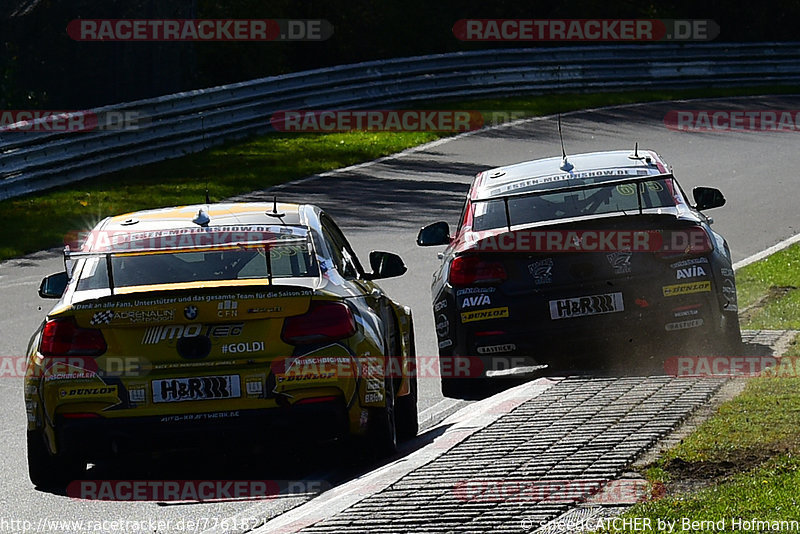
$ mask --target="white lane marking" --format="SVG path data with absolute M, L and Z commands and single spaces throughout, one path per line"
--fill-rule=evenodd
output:
M 762 251 L 748 257 L 733 264 L 733 269 L 737 270 L 748 265 L 765 258 L 770 255 L 780 251 L 800 241 L 800 234 L 796 234 Z

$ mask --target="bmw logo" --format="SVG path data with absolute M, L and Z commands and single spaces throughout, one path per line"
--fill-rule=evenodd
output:
M 193 305 L 188 305 L 184 310 L 184 316 L 189 320 L 193 320 L 197 317 L 198 313 L 198 311 L 197 307 Z

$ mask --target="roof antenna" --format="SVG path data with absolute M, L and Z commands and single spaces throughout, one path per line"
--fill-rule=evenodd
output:
M 266 214 L 267 215 L 272 217 L 281 218 L 285 216 L 285 213 L 281 212 L 278 212 L 277 207 L 277 199 L 276 195 L 274 195 L 273 200 L 273 207 L 272 211 L 267 211 Z
M 636 160 L 642 160 L 646 158 L 643 156 L 639 156 L 638 151 L 638 142 L 636 142 L 635 145 L 634 153 L 628 156 L 629 159 Z
M 560 169 L 567 172 L 571 171 L 574 167 L 570 162 L 568 162 L 563 140 L 560 111 L 558 114 L 558 129 L 560 140 L 562 152 L 562 164 L 560 167 Z

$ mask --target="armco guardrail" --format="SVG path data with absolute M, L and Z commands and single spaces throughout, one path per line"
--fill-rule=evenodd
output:
M 269 118 L 276 111 L 294 109 L 385 108 L 420 100 L 566 91 L 618 90 L 708 87 L 799 83 L 800 79 L 800 43 L 697 43 L 691 44 L 656 44 L 493 49 L 367 62 L 288 74 L 94 109 L 99 118 L 110 112 L 131 112 L 148 123 L 136 129 L 99 129 L 82 132 L 3 132 L 0 136 L 0 200 L 127 168 L 194 153 L 226 141 L 270 131 Z

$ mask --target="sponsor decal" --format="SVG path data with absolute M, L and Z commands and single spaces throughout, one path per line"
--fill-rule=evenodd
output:
M 632 196 L 636 194 L 636 184 L 620 184 L 615 186 L 615 190 L 620 194 L 624 196 Z M 659 192 L 663 190 L 663 186 L 659 182 L 655 181 L 651 181 L 649 182 L 643 182 L 641 186 L 646 186 L 650 190 L 655 192 Z
M 485 294 L 481 294 L 473 296 L 468 296 L 463 299 L 461 304 L 462 308 L 466 308 L 478 306 L 489 305 L 491 304 L 491 300 L 489 296 Z
M 246 388 L 245 389 L 248 396 L 262 397 L 263 393 L 263 380 L 260 378 L 249 378 L 245 380 Z
M 720 269 L 720 274 L 724 277 L 732 277 L 734 276 L 734 272 L 732 269 L 726 268 L 725 269 L 724 267 Z
M 94 326 L 104 324 L 109 324 L 114 317 L 115 313 L 113 310 L 107 310 L 94 313 L 90 321 L 90 325 Z
M 438 312 L 447 307 L 447 300 L 445 299 L 436 303 L 433 308 L 434 312 Z
M 711 281 L 703 281 L 701 282 L 696 282 L 671 285 L 662 287 L 663 296 L 668 297 L 711 291 Z
M 90 324 L 108 324 L 113 320 L 116 322 L 125 321 L 129 323 L 154 322 L 161 322 L 174 320 L 175 312 L 171 309 L 164 309 L 160 310 L 128 310 L 118 311 L 110 310 L 95 313 Z
M 708 264 L 708 260 L 705 256 L 696 258 L 684 260 L 670 264 L 670 268 L 676 269 L 678 268 L 701 264 Z
M 241 416 L 238 410 L 236 411 L 219 412 L 207 413 L 187 414 L 173 415 L 161 417 L 159 421 L 162 423 L 190 421 L 199 421 L 220 419 L 237 418 Z
M 492 293 L 496 291 L 496 287 L 470 287 L 468 288 L 464 288 L 456 290 L 456 296 L 459 296 L 469 294 Z
M 460 19 L 454 23 L 452 30 L 455 37 L 463 41 L 506 41 L 545 42 L 551 41 L 586 42 L 676 41 L 706 41 L 715 39 L 720 34 L 720 27 L 715 21 L 708 19 Z
M 349 357 L 341 356 L 301 356 L 296 358 L 289 358 L 274 362 L 271 367 L 278 383 L 289 382 L 296 382 L 310 380 L 324 380 L 341 377 L 354 377 L 358 375 L 355 360 Z
M 706 276 L 707 274 L 703 267 L 698 265 L 685 268 L 678 268 L 676 271 L 676 278 L 679 279 L 694 278 Z
M 142 385 L 137 386 L 128 386 L 128 397 L 131 403 L 146 403 L 146 386 Z
M 551 319 L 555 320 L 560 319 L 619 312 L 624 311 L 623 297 L 621 292 L 614 293 L 595 295 L 564 299 L 552 300 L 549 303 Z
M 161 325 L 148 327 L 145 331 L 141 344 L 155 344 L 165 341 L 170 341 L 188 337 L 195 337 L 200 335 L 203 329 L 206 331 L 205 336 L 215 338 L 234 337 L 240 335 L 243 329 L 244 323 L 230 323 L 226 324 L 216 324 L 202 325 L 198 324 L 180 325 Z
M 436 318 L 436 323 L 435 325 L 438 337 L 446 337 L 449 333 L 449 321 L 444 314 L 439 314 Z
M 198 309 L 195 305 L 190 305 L 184 308 L 184 315 L 187 320 L 194 320 L 198 315 Z
M 676 318 L 691 316 L 699 314 L 699 308 L 702 307 L 702 304 L 696 304 L 694 305 L 684 306 L 676 308 L 673 308 L 673 316 Z
M 722 286 L 722 292 L 726 294 L 732 294 L 735 299 L 736 294 L 736 290 L 734 281 L 730 278 L 724 278 Z
M 383 402 L 384 398 L 383 394 L 379 392 L 371 392 L 365 394 L 364 399 L 364 403 L 374 403 Z
M 632 251 L 618 251 L 616 252 L 608 253 L 606 256 L 609 263 L 613 269 L 614 274 L 627 274 L 631 272 L 631 263 Z
M 477 347 L 476 349 L 479 354 L 493 354 L 509 352 L 516 350 L 516 344 L 503 344 L 502 345 L 498 345 Z
M 528 265 L 528 269 L 531 276 L 533 276 L 535 285 L 540 285 L 552 283 L 552 274 L 553 262 L 552 258 L 546 258 Z
M 704 322 L 702 318 L 697 318 L 699 319 L 694 319 L 677 322 L 674 322 L 665 324 L 665 330 L 668 331 L 682 330 L 687 329 L 694 328 L 702 326 Z
M 206 335 L 209 337 L 221 338 L 222 337 L 234 337 L 240 335 L 243 329 L 244 323 L 226 323 L 228 324 L 207 325 L 207 330 Z
M 82 387 L 62 388 L 59 393 L 61 397 L 80 397 L 117 395 L 117 386 L 113 385 L 112 386 L 94 387 Z
M 225 344 L 220 347 L 223 354 L 231 353 L 233 354 L 240 353 L 263 352 L 265 349 L 265 343 L 262 341 L 256 341 L 252 342 L 245 342 Z
M 709 132 L 800 132 L 800 110 L 671 110 L 664 116 L 664 123 L 668 129 L 678 131 Z
M 199 336 L 203 326 L 199 324 L 193 324 L 191 325 L 163 325 L 150 327 L 146 329 L 142 339 L 142 344 L 156 344 L 162 341 L 167 341 L 187 337 L 194 337 Z
M 449 339 L 445 339 L 447 340 L 440 341 L 438 344 L 438 348 L 442 349 L 445 348 L 452 346 L 453 342 Z
M 280 306 L 274 306 L 272 307 L 264 307 L 250 308 L 246 311 L 249 313 L 279 313 L 284 309 Z
M 602 170 L 598 170 L 567 173 L 562 173 L 519 181 L 496 188 L 489 192 L 489 196 L 495 196 L 519 189 L 525 189 L 545 184 L 573 179 L 583 179 L 616 176 L 626 176 L 630 177 L 643 176 L 650 174 L 646 169 L 606 169 Z
M 230 300 L 225 300 L 218 303 L 217 308 L 217 317 L 223 318 L 236 317 L 238 314 L 238 302 Z
M 239 375 L 226 375 L 224 376 L 213 376 L 154 380 L 152 383 L 153 401 L 157 403 L 215 399 L 237 398 L 241 396 Z
M 492 319 L 505 318 L 509 317 L 509 307 L 497 307 L 499 308 L 494 308 L 464 312 L 461 313 L 461 322 L 464 323 Z

